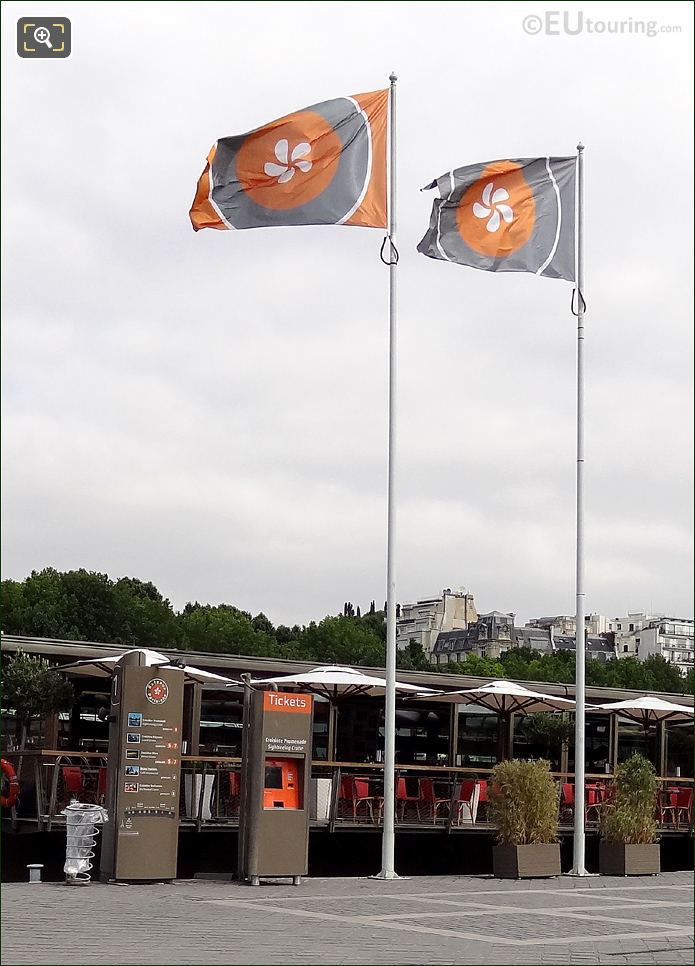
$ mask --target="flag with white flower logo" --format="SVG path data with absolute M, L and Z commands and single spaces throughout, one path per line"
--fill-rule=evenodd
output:
M 384 228 L 386 224 L 386 146 L 388 89 L 326 101 L 273 121 L 245 134 L 219 139 L 210 151 L 205 169 L 199 180 L 190 216 L 193 228 L 236 229 L 279 226 L 334 224 Z
M 435 180 L 423 190 L 438 188 L 440 197 L 434 201 L 429 228 L 417 250 L 430 257 L 489 271 L 516 271 L 575 281 L 575 179 L 576 157 L 546 157 L 479 163 L 455 169 Z

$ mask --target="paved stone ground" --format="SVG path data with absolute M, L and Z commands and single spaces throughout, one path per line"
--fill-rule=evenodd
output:
M 69 888 L 59 884 L 2 886 L 2 964 L 19 964 L 253 964 L 559 964 L 693 964 L 693 873 L 669 873 L 656 877 L 629 879 L 597 877 L 512 882 L 483 877 L 421 877 L 388 882 L 369 879 L 306 879 L 298 889 L 282 881 L 258 887 L 191 879 L 170 884 L 120 886 L 94 884 L 85 888 Z

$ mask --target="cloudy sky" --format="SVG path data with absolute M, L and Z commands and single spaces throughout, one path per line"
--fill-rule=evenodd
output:
M 432 196 L 417 189 L 453 166 L 499 158 L 572 153 L 579 138 L 586 149 L 587 437 L 587 606 L 610 616 L 641 608 L 692 617 L 691 67 L 692 11 L 690 3 L 587 3 L 562 7 L 602 22 L 631 19 L 621 34 L 585 29 L 577 35 L 525 33 L 522 20 L 547 8 L 530 3 L 66 3 L 6 3 L 2 5 L 4 134 L 3 575 L 18 578 L 44 566 L 91 569 L 152 580 L 173 603 L 226 601 L 289 624 L 336 613 L 346 598 L 365 605 L 385 597 L 387 380 L 387 272 L 378 259 L 381 231 L 332 227 L 193 233 L 187 217 L 195 186 L 211 143 L 324 99 L 385 87 L 391 69 L 399 74 L 399 301 L 398 598 L 405 601 L 465 585 L 481 609 L 515 611 L 520 617 L 574 611 L 575 335 L 570 283 L 528 275 L 490 274 L 426 259 L 414 250 L 428 223 Z M 61 14 L 72 19 L 73 53 L 67 60 L 23 61 L 14 52 L 16 18 Z M 655 23 L 654 37 L 639 31 L 638 19 Z

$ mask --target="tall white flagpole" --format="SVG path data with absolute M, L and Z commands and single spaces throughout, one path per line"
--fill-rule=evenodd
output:
M 585 620 L 584 557 L 584 317 L 583 186 L 583 157 L 584 145 L 580 142 L 577 146 L 577 228 L 576 234 L 577 254 L 577 452 L 576 477 L 576 576 L 575 697 L 576 701 L 575 722 L 575 751 L 574 842 L 572 875 L 587 876 L 585 865 L 585 673 L 586 647 Z
M 395 871 L 395 724 L 396 640 L 396 597 L 395 544 L 396 530 L 395 505 L 396 400 L 397 272 L 396 229 L 396 73 L 390 75 L 390 172 L 388 213 L 389 255 L 389 394 L 388 451 L 387 532 L 387 623 L 386 648 L 385 740 L 384 756 L 382 864 L 378 878 L 393 879 L 398 877 Z

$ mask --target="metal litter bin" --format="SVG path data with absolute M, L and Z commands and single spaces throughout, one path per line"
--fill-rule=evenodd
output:
M 73 801 L 65 809 L 62 814 L 66 815 L 66 857 L 64 868 L 67 884 L 87 883 L 91 881 L 90 871 L 92 867 L 91 859 L 95 856 L 94 849 L 99 832 L 98 825 L 108 821 L 106 809 L 98 805 Z

